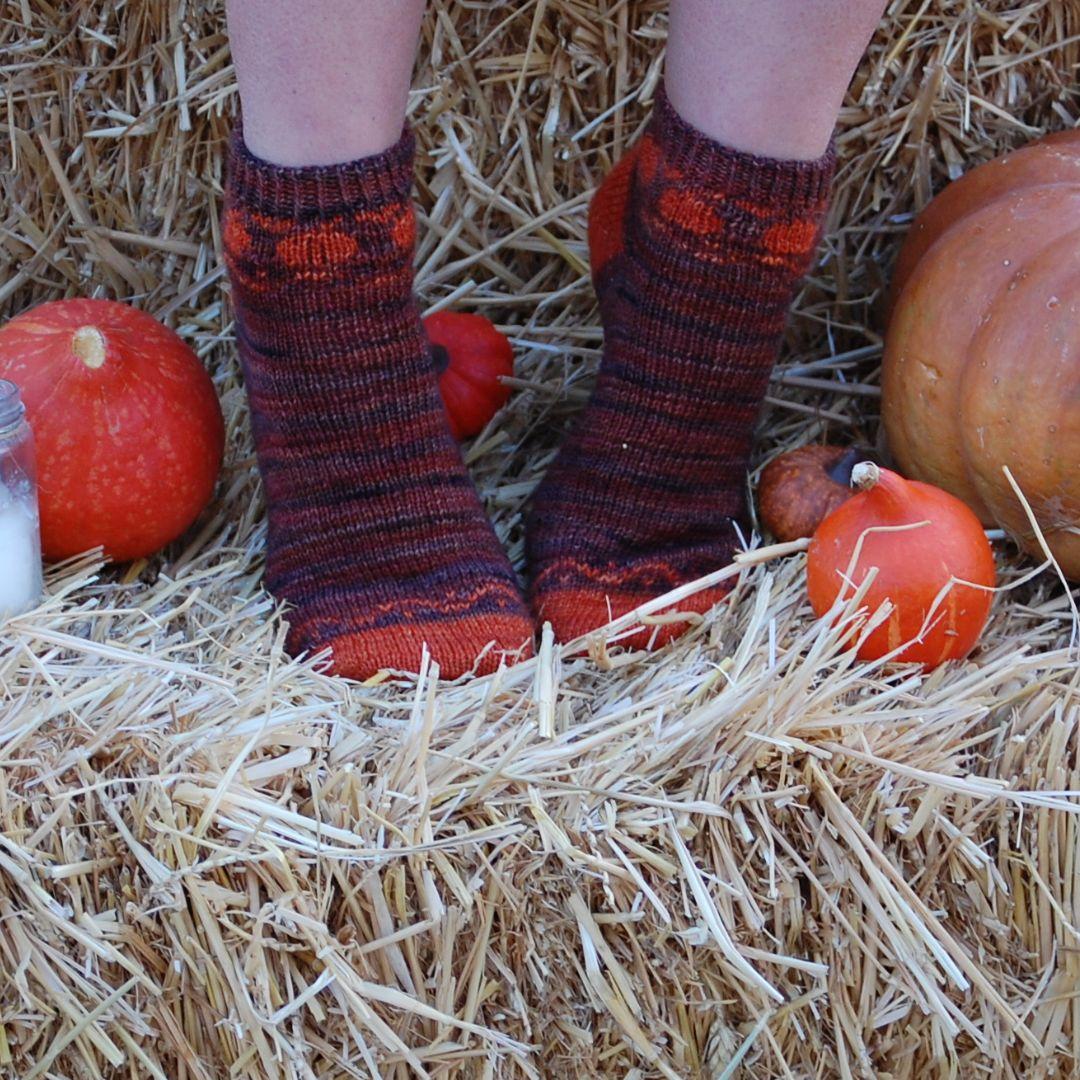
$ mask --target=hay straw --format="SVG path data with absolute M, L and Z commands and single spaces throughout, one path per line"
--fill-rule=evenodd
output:
M 176 327 L 210 369 L 226 413 L 228 452 L 217 500 L 187 536 L 156 558 L 108 568 L 92 553 L 51 569 L 47 602 L 3 627 L 0 656 L 0 1073 L 16 1077 L 539 1077 L 1068 1076 L 1080 1071 L 1080 893 L 1077 888 L 1080 696 L 1075 600 L 1053 572 L 1033 573 L 1006 543 L 997 543 L 1002 585 L 984 643 L 972 660 L 929 674 L 857 662 L 842 646 L 868 629 L 857 591 L 833 627 L 809 616 L 800 547 L 750 549 L 732 600 L 655 655 L 625 653 L 616 642 L 670 603 L 734 573 L 727 567 L 564 649 L 545 635 L 537 659 L 470 683 L 440 684 L 435 668 L 346 684 L 282 653 L 283 623 L 260 583 L 264 522 L 219 255 L 222 155 L 237 97 L 220 2 L 20 3 L 0 23 L 4 96 L 0 299 L 8 315 L 47 299 L 84 293 L 129 299 Z M 466 454 L 500 536 L 521 565 L 523 505 L 586 393 L 603 344 L 587 270 L 586 213 L 590 190 L 642 128 L 658 83 L 666 21 L 662 0 L 433 0 L 408 110 L 419 136 L 419 291 L 424 307 L 483 311 L 507 329 L 519 352 L 513 400 Z M 1038 132 L 1076 124 L 1080 10 L 1074 2 L 894 0 L 855 80 L 841 116 L 837 194 L 821 258 L 802 290 L 770 391 L 754 469 L 782 448 L 830 438 L 878 442 L 881 287 L 909 217 L 947 179 Z

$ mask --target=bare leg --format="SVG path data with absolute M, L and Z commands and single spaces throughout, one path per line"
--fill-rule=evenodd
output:
M 671 18 L 665 83 L 671 103 L 684 119 L 717 141 L 739 150 L 773 158 L 810 160 L 820 157 L 827 147 L 847 85 L 884 8 L 886 0 L 671 0 Z
M 294 166 L 337 164 L 380 153 L 400 138 L 424 0 L 303 0 L 302 4 L 275 0 L 228 0 L 228 19 L 232 49 L 237 69 L 244 121 L 244 140 L 252 154 L 276 164 Z

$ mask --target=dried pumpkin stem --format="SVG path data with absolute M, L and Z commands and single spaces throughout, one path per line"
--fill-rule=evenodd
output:
M 852 471 L 855 466 L 862 461 L 869 460 L 872 452 L 862 447 L 854 446 L 846 449 L 835 458 L 825 469 L 826 474 L 836 483 L 846 487 L 851 486 Z
M 438 376 L 441 375 L 448 369 L 450 362 L 450 357 L 449 350 L 444 346 L 440 344 L 431 344 L 430 349 L 433 366 Z
M 868 491 L 877 485 L 881 479 L 881 468 L 873 462 L 863 461 L 854 466 L 851 473 L 851 485 L 863 491 Z
M 880 513 L 891 518 L 897 523 L 910 521 L 913 510 L 911 500 L 911 490 L 904 478 L 889 470 L 882 468 L 873 462 L 861 462 L 853 468 L 851 480 L 853 486 L 865 493 L 871 493 Z
M 101 368 L 106 362 L 106 344 L 104 336 L 96 326 L 88 325 L 79 328 L 73 333 L 71 347 L 73 352 L 88 368 L 95 369 Z

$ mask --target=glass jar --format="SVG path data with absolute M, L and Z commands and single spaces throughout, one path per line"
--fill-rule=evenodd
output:
M 0 378 L 0 619 L 18 614 L 36 605 L 43 591 L 37 491 L 32 433 L 24 417 L 25 411 L 18 388 L 14 383 Z

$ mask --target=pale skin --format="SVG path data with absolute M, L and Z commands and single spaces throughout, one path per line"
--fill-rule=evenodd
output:
M 671 0 L 665 82 L 670 101 L 683 118 L 718 141 L 733 148 L 766 157 L 808 160 L 819 158 L 828 147 L 846 89 L 884 9 L 884 0 Z
M 262 159 L 286 166 L 331 165 L 373 155 L 391 146 L 400 137 L 425 0 L 306 0 L 301 4 L 277 0 L 228 0 L 228 21 L 243 110 L 245 142 L 251 152 Z M 746 152 L 775 158 L 813 160 L 827 149 L 845 89 L 884 8 L 886 0 L 672 0 L 665 80 L 671 103 L 688 122 L 720 142 Z
M 227 9 L 230 39 L 241 95 L 245 144 L 255 156 L 279 165 L 299 166 L 339 164 L 376 154 L 397 142 L 401 133 L 425 0 L 243 0 L 228 0 Z

